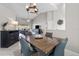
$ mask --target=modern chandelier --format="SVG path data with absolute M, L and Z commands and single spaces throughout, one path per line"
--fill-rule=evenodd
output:
M 37 13 L 38 11 L 36 4 L 37 3 L 31 3 L 27 6 L 26 7 L 27 12 L 32 13 Z

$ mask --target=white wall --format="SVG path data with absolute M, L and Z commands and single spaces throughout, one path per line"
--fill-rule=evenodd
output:
M 56 30 L 56 29 L 59 30 L 65 30 L 65 4 L 62 4 L 58 5 L 58 10 L 54 11 L 53 14 L 53 18 L 54 20 L 53 19 L 54 27 L 53 29 Z M 58 25 L 57 22 L 60 18 L 61 19 L 63 20 L 63 24 L 62 25 Z
M 56 10 L 52 12 L 51 11 L 52 18 L 50 17 L 48 15 L 49 20 L 48 18 L 48 23 L 50 20 L 50 18 L 52 19 L 50 23 L 49 24 L 53 23 L 51 24 L 53 25 L 48 25 L 50 26 L 52 30 L 48 30 L 49 32 L 53 32 L 53 36 L 56 37 L 64 38 L 67 37 L 66 31 L 65 20 L 65 4 L 62 4 L 62 3 L 58 5 L 58 10 Z M 60 18 L 61 19 L 64 21 L 62 25 L 58 25 L 57 22 Z
M 43 29 L 43 34 L 45 34 L 48 24 L 47 23 L 47 13 L 43 13 L 39 14 L 34 20 L 33 18 L 33 26 L 32 26 L 34 29 L 35 25 L 41 25 L 42 31 Z
M 16 14 L 12 11 L 6 7 L 5 7 L 1 5 L 0 6 L 0 29 L 1 31 L 2 27 L 1 25 L 9 20 L 7 17 L 9 17 L 13 19 L 14 21 L 16 18 Z M 14 29 L 15 29 L 15 26 L 11 26 L 9 27 L 6 28 Z M 11 27 L 12 28 L 10 28 L 10 27 Z
M 55 23 L 54 27 L 56 24 L 56 22 L 58 18 L 62 18 L 64 17 L 66 18 L 64 19 L 66 24 L 65 25 L 65 31 L 64 28 L 59 28 L 61 27 L 57 26 L 52 29 L 55 29 L 50 32 L 53 32 L 53 36 L 56 37 L 58 37 L 63 38 L 68 37 L 68 42 L 66 48 L 67 49 L 71 51 L 79 53 L 79 25 L 78 27 L 79 23 L 79 4 L 66 4 L 66 6 L 65 11 L 64 9 L 65 13 L 63 13 L 63 14 L 61 13 L 64 11 L 63 10 L 60 10 L 63 11 L 56 13 L 58 12 L 54 13 L 53 11 L 54 15 L 53 13 L 54 17 L 53 18 L 55 19 L 52 19 L 56 21 L 53 23 Z M 56 15 L 60 15 L 59 17 L 56 17 Z M 62 15 L 62 16 L 62 17 L 60 16 Z M 59 29 L 60 29 L 60 30 L 59 31 Z M 61 30 L 62 29 L 64 30 Z
M 77 4 L 73 3 L 72 4 L 68 3 L 70 4 L 66 4 L 66 18 L 65 16 L 66 20 L 66 28 L 67 32 L 66 32 L 68 36 L 69 40 L 67 46 L 67 48 L 78 53 L 79 53 L 79 4 L 75 3 Z
M 49 11 L 48 13 L 47 11 L 47 30 L 49 31 L 54 29 L 54 24 L 53 20 L 54 22 L 53 15 L 53 11 Z
M 53 36 L 56 37 L 64 38 L 67 37 L 65 27 L 65 4 L 61 4 L 58 6 L 58 10 L 54 11 L 50 11 L 45 13 L 39 14 L 39 16 L 38 16 L 34 19 L 33 26 L 36 24 L 41 24 L 43 29 L 45 29 L 49 32 L 53 32 Z M 64 24 L 62 25 L 57 25 L 57 21 L 60 19 L 63 19 L 64 20 Z
M 49 12 L 42 13 L 38 15 L 34 20 L 33 18 L 33 27 L 37 24 L 41 25 L 42 29 L 46 31 L 47 30 L 48 31 L 53 30 L 54 26 L 53 28 L 53 11 L 49 11 Z
M 34 27 L 34 26 L 38 24 L 39 26 L 40 24 L 42 29 L 46 29 L 47 25 L 47 14 L 45 13 L 43 13 L 39 15 L 34 19 L 33 20 L 33 29 Z

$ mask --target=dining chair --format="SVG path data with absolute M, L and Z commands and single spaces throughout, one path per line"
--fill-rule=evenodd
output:
M 55 48 L 52 53 L 49 54 L 49 56 L 64 56 L 64 50 L 68 40 L 68 38 L 60 40 L 60 42 Z
M 52 38 L 52 35 L 53 33 L 46 32 L 45 36 L 51 38 Z
M 19 40 L 20 40 L 21 48 L 21 54 L 24 56 L 29 56 L 33 54 L 33 52 L 30 48 L 28 43 L 24 38 L 20 37 Z

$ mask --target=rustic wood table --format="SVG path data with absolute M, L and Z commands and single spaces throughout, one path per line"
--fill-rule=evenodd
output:
M 41 51 L 46 54 L 51 53 L 51 51 L 56 47 L 54 46 L 58 45 L 59 41 L 58 42 L 57 38 L 54 37 L 52 38 L 45 37 L 41 38 L 37 38 L 37 39 L 31 36 L 29 40 L 26 40 L 35 47 L 39 49 Z

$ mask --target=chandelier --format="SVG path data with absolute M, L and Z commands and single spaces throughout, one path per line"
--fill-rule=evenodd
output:
M 27 7 L 26 5 L 26 10 L 30 13 L 37 13 L 38 11 L 36 4 L 37 3 L 30 3 Z

